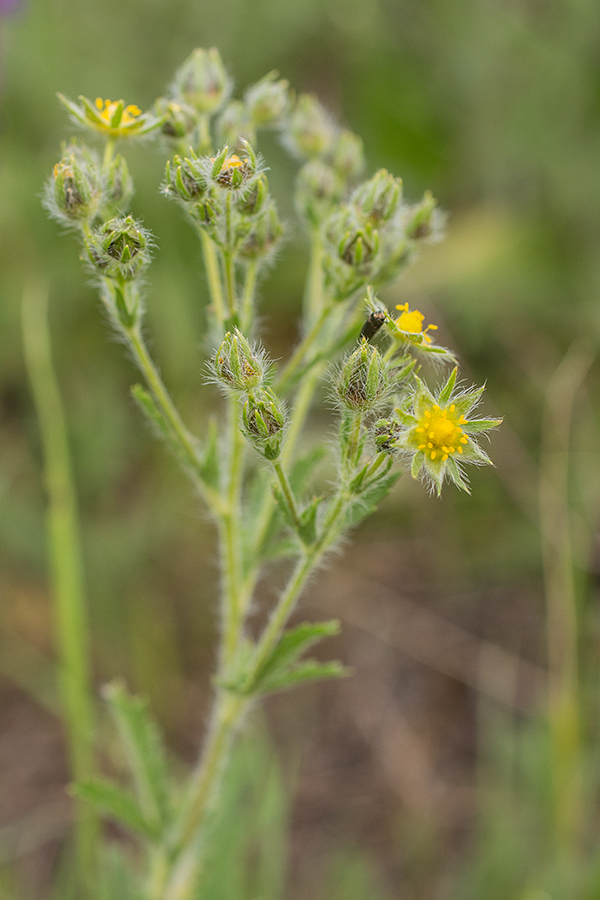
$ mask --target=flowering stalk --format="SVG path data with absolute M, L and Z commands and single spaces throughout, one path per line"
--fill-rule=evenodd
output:
M 434 340 L 435 326 L 405 302 L 391 315 L 374 292 L 395 278 L 425 242 L 438 239 L 442 220 L 429 194 L 412 206 L 403 200 L 401 181 L 383 170 L 360 182 L 363 160 L 361 139 L 337 127 L 314 96 L 291 97 L 287 83 L 271 72 L 238 99 L 230 99 L 232 83 L 216 50 L 196 50 L 177 72 L 165 96 L 148 113 L 119 101 L 60 98 L 75 121 L 105 142 L 102 156 L 82 142 L 67 146 L 48 183 L 44 201 L 52 216 L 78 234 L 110 321 L 127 346 L 146 383 L 132 389 L 140 407 L 174 455 L 209 509 L 219 537 L 221 576 L 221 629 L 214 706 L 198 763 L 180 792 L 174 794 L 155 727 L 140 704 L 117 686 L 106 693 L 129 763 L 134 792 L 100 779 L 82 780 L 78 794 L 129 829 L 146 847 L 147 867 L 136 875 L 149 900 L 190 900 L 201 878 L 207 821 L 216 803 L 234 736 L 247 712 L 260 696 L 307 681 L 346 674 L 339 662 L 320 662 L 304 655 L 314 643 L 338 631 L 337 621 L 287 626 L 309 578 L 341 536 L 373 511 L 398 478 L 397 460 L 407 459 L 413 477 L 420 477 L 440 492 L 445 479 L 467 491 L 463 463 L 489 463 L 475 436 L 500 422 L 471 417 L 482 391 L 458 389 L 456 369 L 439 388 L 428 388 L 420 367 L 454 361 L 452 353 Z M 202 440 L 189 432 L 143 340 L 144 284 L 154 244 L 152 236 L 127 211 L 133 188 L 124 157 L 116 153 L 116 143 L 143 135 L 156 135 L 169 152 L 162 193 L 179 205 L 201 240 L 209 296 L 208 329 L 215 348 L 210 361 L 211 376 L 224 393 L 225 424 L 212 421 Z M 255 341 L 257 286 L 273 260 L 283 233 L 263 161 L 253 146 L 262 128 L 278 129 L 285 145 L 301 165 L 295 189 L 295 206 L 309 236 L 310 258 L 300 331 L 304 336 L 280 372 Z M 310 494 L 311 468 L 299 455 L 298 446 L 319 387 L 325 379 L 337 407 L 338 430 L 333 453 L 337 476 L 329 497 Z M 287 554 L 291 570 L 257 639 L 249 637 L 248 620 L 256 585 L 274 555 Z

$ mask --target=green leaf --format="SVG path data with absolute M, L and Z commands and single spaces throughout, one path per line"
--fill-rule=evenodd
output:
M 275 673 L 265 680 L 261 688 L 266 692 L 273 692 L 306 682 L 334 678 L 346 677 L 352 674 L 352 670 L 337 661 L 325 662 L 324 663 L 311 659 L 307 659 L 291 669 L 279 674 Z
M 159 832 L 153 824 L 147 821 L 134 796 L 115 783 L 104 779 L 93 779 L 75 785 L 72 790 L 73 794 L 90 804 L 102 814 L 111 818 L 135 833 L 141 834 L 148 838 L 155 839 L 159 836 Z
M 138 889 L 132 863 L 124 847 L 115 843 L 111 843 L 100 848 L 100 861 L 98 867 L 98 878 L 94 894 L 95 900 L 141 900 L 141 893 Z
M 346 521 L 347 526 L 355 526 L 376 509 L 377 505 L 389 492 L 400 476 L 402 472 L 394 472 L 373 480 L 373 481 L 350 506 Z
M 117 727 L 126 758 L 133 780 L 137 798 L 146 819 L 157 827 L 165 827 L 169 818 L 167 765 L 165 751 L 157 729 L 148 712 L 145 702 L 128 694 L 122 684 L 114 682 L 104 688 L 104 694 Z
M 278 678 L 283 676 L 296 661 L 302 653 L 322 639 L 339 633 L 340 627 L 339 619 L 315 623 L 303 623 L 285 632 L 269 658 L 265 661 L 254 677 L 251 684 L 245 684 L 245 692 L 252 692 L 256 690 L 262 690 L 266 679 Z
M 208 432 L 201 464 L 201 471 L 204 482 L 211 487 L 218 488 L 220 469 L 219 431 L 216 418 L 211 418 L 208 427 Z
M 308 546 L 314 543 L 317 538 L 317 516 L 319 507 L 323 500 L 323 497 L 314 497 L 306 507 L 302 510 L 301 515 L 302 529 L 301 527 L 300 536 L 303 542 Z

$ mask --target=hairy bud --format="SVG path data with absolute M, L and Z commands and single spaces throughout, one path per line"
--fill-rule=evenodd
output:
M 232 85 L 218 52 L 215 48 L 208 49 L 199 48 L 194 51 L 176 72 L 172 88 L 176 100 L 180 100 L 202 113 L 212 113 L 221 107 L 229 95 Z
M 381 354 L 364 339 L 360 346 L 347 357 L 340 370 L 336 384 L 336 393 L 346 407 L 350 409 L 363 411 L 371 409 L 379 403 L 385 395 L 388 389 L 388 382 L 385 364 Z
M 299 97 L 295 108 L 289 120 L 286 136 L 289 147 L 296 155 L 302 158 L 317 158 L 326 155 L 332 148 L 336 135 L 336 129 L 325 110 L 313 95 L 304 94 Z
M 124 281 L 129 281 L 140 275 L 150 262 L 150 235 L 132 216 L 113 218 L 95 230 L 86 242 L 90 260 L 93 266 L 106 276 Z
M 286 419 L 283 405 L 277 396 L 267 388 L 250 394 L 243 408 L 242 415 L 245 432 L 248 439 L 257 450 L 269 460 L 275 460 L 279 455 Z
M 402 182 L 400 178 L 395 178 L 382 168 L 370 179 L 359 186 L 352 195 L 352 201 L 356 206 L 360 216 L 376 226 L 391 219 L 398 207 L 402 194 Z
M 284 114 L 288 108 L 289 98 L 288 89 L 290 84 L 285 80 L 278 79 L 278 72 L 272 71 L 245 92 L 245 102 L 250 120 L 255 127 L 264 127 L 276 123 Z
M 44 202 L 46 207 L 52 216 L 65 224 L 73 225 L 95 216 L 101 194 L 99 168 L 95 159 L 90 152 L 73 145 L 69 152 L 54 166 L 53 173 L 46 187 Z
M 260 386 L 264 379 L 266 366 L 262 354 L 254 350 L 246 338 L 237 329 L 232 333 L 228 331 L 215 354 L 213 362 L 214 371 L 221 382 L 232 390 L 240 392 L 249 392 Z

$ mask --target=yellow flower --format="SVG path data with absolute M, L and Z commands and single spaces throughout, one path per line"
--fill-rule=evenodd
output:
M 145 134 L 162 126 L 167 116 L 158 117 L 151 113 L 143 113 L 140 108 L 132 104 L 125 106 L 124 100 L 112 101 L 98 97 L 94 103 L 84 96 L 79 96 L 80 106 L 62 95 L 58 94 L 58 98 L 68 110 L 74 120 L 88 128 L 91 128 L 113 138 L 120 138 Z
M 423 329 L 424 315 L 417 309 L 411 310 L 408 303 L 404 304 L 395 306 L 397 310 L 401 311 L 401 315 L 395 320 L 395 324 L 398 330 L 406 334 L 413 335 L 418 335 L 430 344 L 433 339 L 426 333 L 431 330 L 438 330 L 436 325 L 430 324 Z
M 112 101 L 108 99 L 104 100 L 97 98 L 95 102 L 96 109 L 99 111 L 101 118 L 103 118 L 111 128 L 115 127 L 112 123 L 116 113 L 120 110 L 119 120 L 118 125 L 126 125 L 134 121 L 137 117 L 141 115 L 141 109 L 135 105 L 122 106 L 123 101 Z
M 461 426 L 468 424 L 468 420 L 456 410 L 456 404 L 453 403 L 443 408 L 436 404 L 425 410 L 417 425 L 414 429 L 414 438 L 417 443 L 417 449 L 421 451 L 433 461 L 439 457 L 444 463 L 452 453 L 463 454 L 463 445 L 468 444 L 469 440 Z

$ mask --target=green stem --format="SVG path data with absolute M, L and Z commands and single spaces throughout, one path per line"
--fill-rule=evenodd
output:
M 242 298 L 242 304 L 240 322 L 242 333 L 248 334 L 252 323 L 254 310 L 254 297 L 256 286 L 258 267 L 258 261 L 253 261 L 247 265 Z
M 210 131 L 209 116 L 205 114 L 199 116 L 198 122 L 199 142 L 199 151 L 203 154 L 210 155 L 212 150 L 212 143 Z
M 24 292 L 22 309 L 25 358 L 36 405 L 44 451 L 44 470 L 48 499 L 48 536 L 56 619 L 59 678 L 63 703 L 72 777 L 74 781 L 81 782 L 90 778 L 94 771 L 93 739 L 94 735 L 94 708 L 91 671 L 91 651 L 86 609 L 77 508 L 64 412 L 52 364 L 47 317 L 47 291 L 41 286 L 28 285 Z M 97 816 L 90 806 L 76 801 L 76 844 L 78 877 L 89 884 L 93 875 L 94 846 L 98 830 Z
M 274 460 L 273 467 L 277 477 L 290 514 L 294 522 L 296 531 L 300 534 L 302 527 L 302 523 L 300 515 L 292 489 L 287 476 L 281 464 L 280 460 Z
M 243 476 L 245 443 L 239 427 L 239 400 L 230 396 L 228 409 L 229 413 L 228 445 L 230 448 L 229 471 L 226 500 L 226 513 L 221 517 L 219 526 L 221 549 L 223 564 L 223 591 L 224 631 L 222 641 L 221 669 L 224 675 L 234 657 L 238 645 L 243 624 L 243 609 L 241 603 L 242 564 L 241 529 L 241 491 Z
M 190 780 L 186 793 L 186 801 L 175 827 L 169 846 L 168 852 L 160 851 L 152 870 L 148 892 L 148 900 L 190 900 L 203 860 L 197 844 L 199 833 L 214 800 L 235 732 L 249 703 L 248 699 L 222 691 L 217 695 L 214 711 L 201 758 Z
M 292 377 L 304 359 L 307 351 L 315 342 L 319 335 L 332 309 L 332 305 L 328 304 L 321 310 L 320 314 L 308 332 L 297 347 L 289 361 L 277 379 L 274 389 L 279 394 L 283 394 L 290 384 Z
M 274 650 L 310 574 L 328 548 L 335 535 L 335 525 L 347 501 L 346 489 L 341 488 L 332 503 L 328 514 L 323 524 L 320 538 L 299 558 L 285 589 L 280 597 L 258 642 L 248 673 L 250 682 L 255 673 L 259 671 Z
M 306 284 L 304 300 L 304 320 L 309 324 L 317 319 L 322 310 L 324 298 L 323 293 L 323 263 L 324 249 L 322 237 L 319 229 L 314 229 L 311 235 L 309 270 Z
M 106 171 L 111 163 L 114 156 L 115 147 L 116 143 L 116 138 L 109 136 L 106 141 L 105 150 L 104 150 L 102 166 L 103 170 Z
M 236 314 L 237 304 L 235 274 L 235 264 L 233 250 L 233 236 L 232 229 L 233 225 L 232 221 L 233 211 L 232 207 L 233 201 L 232 193 L 228 193 L 226 200 L 225 210 L 226 218 L 226 248 L 223 252 L 223 256 L 225 275 L 225 284 L 229 317 L 233 317 Z
M 221 330 L 223 329 L 226 316 L 225 309 L 225 305 L 217 252 L 214 243 L 204 230 L 199 231 L 201 240 L 204 263 L 211 300 L 213 312 Z

